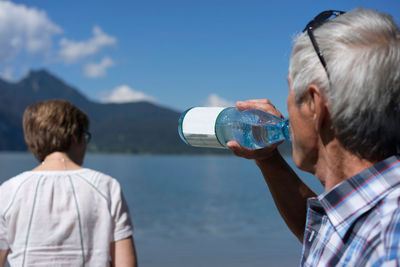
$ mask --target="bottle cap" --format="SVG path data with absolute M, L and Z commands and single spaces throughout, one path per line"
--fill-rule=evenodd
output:
M 215 126 L 216 120 L 221 111 L 226 108 L 220 107 L 196 107 L 191 109 L 190 109 L 183 114 L 179 121 L 179 131 L 181 136 L 189 145 L 196 146 L 205 147 L 224 148 L 217 139 L 215 131 Z

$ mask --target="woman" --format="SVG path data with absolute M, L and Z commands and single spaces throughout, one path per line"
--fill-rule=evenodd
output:
M 28 107 L 23 114 L 23 127 L 25 139 L 29 149 L 41 164 L 31 171 L 25 172 L 5 182 L 0 188 L 0 266 L 3 266 L 7 255 L 10 266 L 109 266 L 110 260 L 113 266 L 136 266 L 137 264 L 129 213 L 118 182 L 109 176 L 93 170 L 81 167 L 90 135 L 88 131 L 89 121 L 87 115 L 75 106 L 64 100 L 50 100 L 37 103 Z

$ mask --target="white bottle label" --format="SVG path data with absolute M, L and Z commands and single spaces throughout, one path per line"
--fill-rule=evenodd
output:
M 205 147 L 224 148 L 217 139 L 215 131 L 215 126 L 216 120 L 221 111 L 226 108 L 220 107 L 196 107 L 189 110 L 186 114 L 182 122 L 182 132 L 184 137 L 189 144 L 193 146 Z

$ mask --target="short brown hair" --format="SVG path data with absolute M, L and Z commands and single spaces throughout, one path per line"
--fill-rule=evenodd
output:
M 46 156 L 56 151 L 63 152 L 67 152 L 71 145 L 72 138 L 76 137 L 79 142 L 83 142 L 85 133 L 89 127 L 89 119 L 87 115 L 77 107 L 66 100 L 58 99 L 41 101 L 27 107 L 23 116 L 23 128 L 25 141 L 29 149 L 40 162 L 44 160 Z

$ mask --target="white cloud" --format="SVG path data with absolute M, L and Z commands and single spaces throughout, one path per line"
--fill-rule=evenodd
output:
M 14 70 L 12 67 L 8 67 L 6 68 L 5 68 L 3 72 L 0 73 L 0 77 L 5 80 L 10 82 L 14 82 L 15 81 Z
M 38 53 L 45 53 L 51 49 L 53 36 L 62 32 L 61 28 L 50 20 L 45 11 L 39 10 L 35 8 L 28 7 L 22 4 L 17 4 L 7 1 L 0 1 L 0 63 L 3 63 L 7 60 L 13 59 L 19 52 L 24 51 L 31 54 Z
M 210 94 L 204 104 L 205 106 L 214 107 L 226 107 L 235 106 L 235 103 L 232 101 L 227 100 L 222 98 L 216 94 Z
M 117 41 L 115 37 L 110 36 L 103 32 L 101 28 L 97 26 L 94 26 L 93 31 L 93 37 L 85 41 L 75 41 L 69 40 L 63 37 L 60 42 L 61 49 L 60 50 L 60 55 L 63 60 L 67 63 L 73 63 L 79 60 L 88 56 L 93 55 L 97 53 L 105 47 L 114 45 Z
M 84 66 L 84 75 L 89 78 L 96 78 L 105 76 L 108 68 L 114 66 L 114 62 L 111 58 L 107 57 L 105 57 L 98 63 L 89 63 Z
M 135 90 L 126 85 L 121 85 L 110 91 L 103 92 L 100 101 L 104 103 L 119 103 L 138 102 L 142 101 L 151 102 L 156 102 L 156 99 L 150 96 L 149 96 L 142 92 L 138 91 Z

